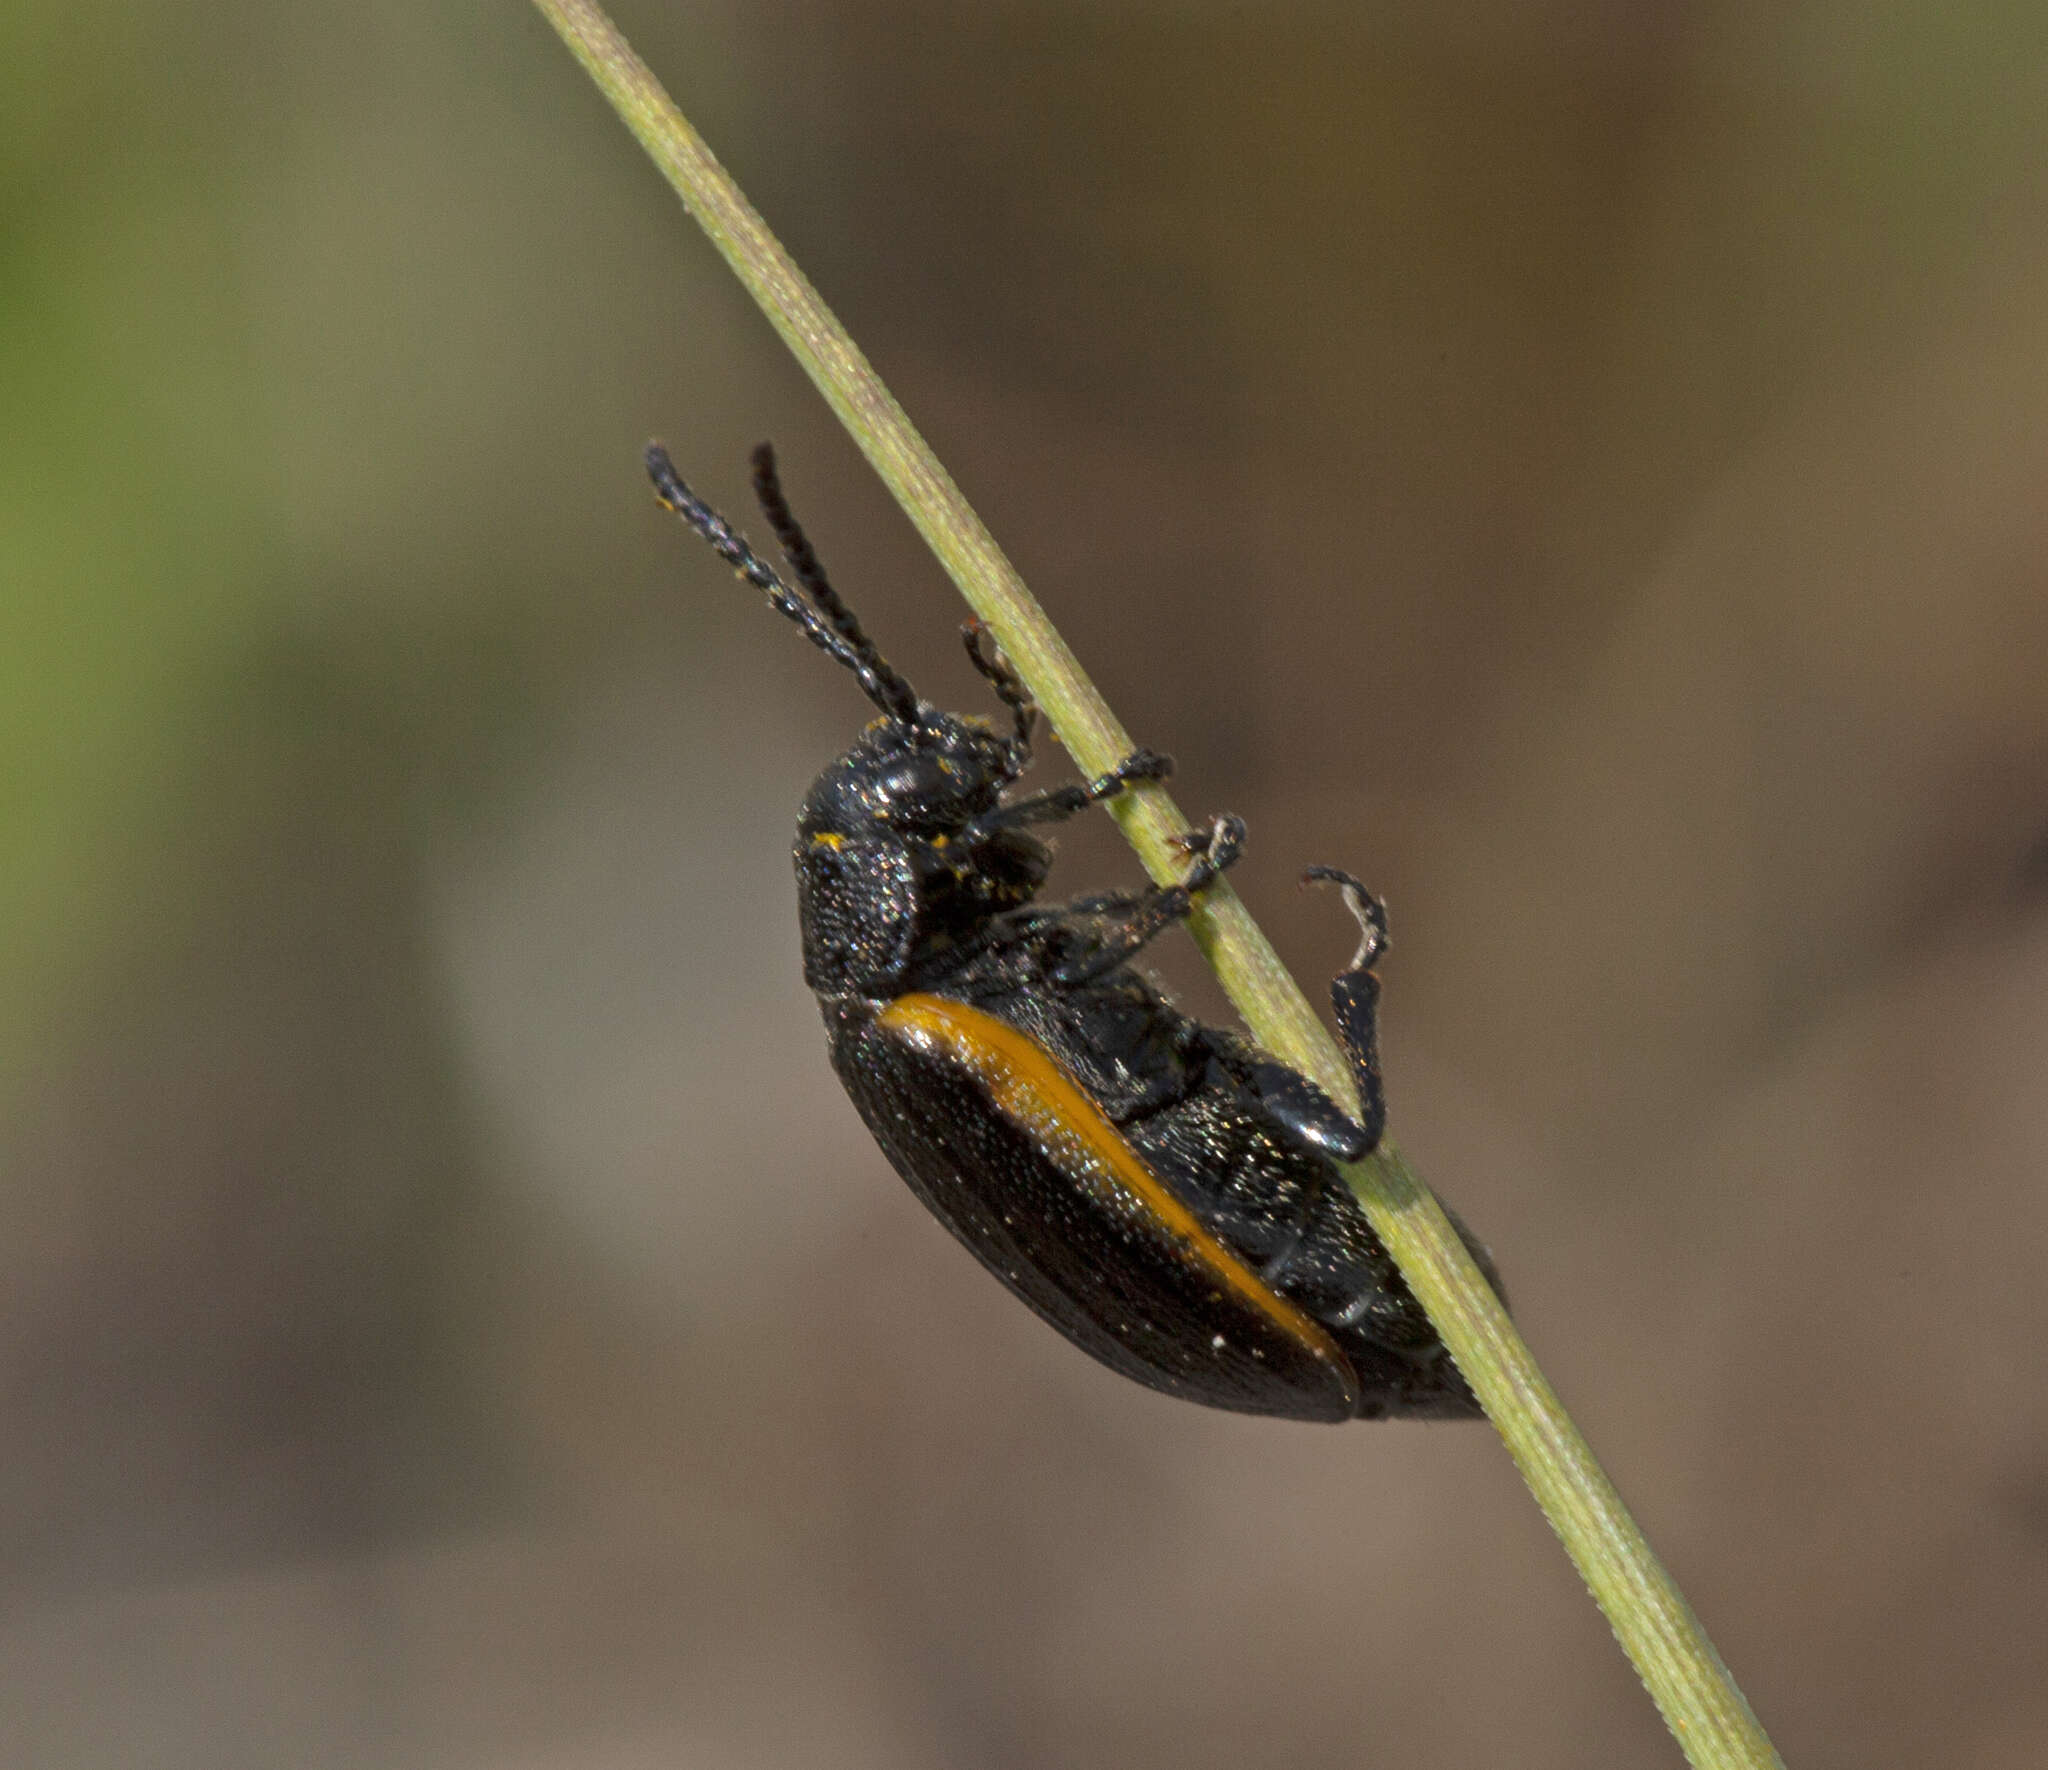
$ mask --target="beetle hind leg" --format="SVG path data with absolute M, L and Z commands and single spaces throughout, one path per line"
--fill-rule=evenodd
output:
M 1380 982 L 1373 968 L 1391 944 L 1385 905 L 1354 876 L 1334 867 L 1316 866 L 1305 871 L 1302 881 L 1337 884 L 1361 930 L 1361 942 L 1349 965 L 1331 981 L 1330 994 L 1337 1025 L 1360 1098 L 1359 1126 L 1366 1138 L 1361 1156 L 1377 1146 L 1385 1130 L 1386 1103 L 1378 1049 L 1377 1022 Z
M 1331 997 L 1341 1038 L 1350 1059 L 1361 1102 L 1361 1124 L 1371 1137 L 1363 1154 L 1377 1146 L 1384 1132 L 1386 1109 L 1377 1038 L 1378 979 L 1372 968 L 1391 946 L 1385 904 L 1352 875 L 1334 867 L 1316 866 L 1304 872 L 1303 883 L 1320 882 L 1338 885 L 1361 930 L 1361 943 L 1350 964 L 1331 981 Z M 1445 1215 L 1504 1306 L 1509 1300 L 1490 1251 L 1447 1205 Z M 1437 1400 L 1426 1406 L 1403 1407 L 1409 1413 L 1435 1412 L 1451 1418 L 1479 1411 L 1461 1377 L 1454 1383 L 1447 1382 Z M 1354 1319 L 1367 1313 L 1372 1300 L 1369 1291 L 1362 1291 L 1353 1304 Z
M 1371 1152 L 1378 1142 L 1378 1126 L 1353 1119 L 1317 1085 L 1291 1067 L 1260 1056 L 1250 1062 L 1246 1079 L 1269 1115 L 1296 1143 L 1339 1162 L 1358 1161 Z M 1384 1110 L 1377 1116 L 1383 1124 Z

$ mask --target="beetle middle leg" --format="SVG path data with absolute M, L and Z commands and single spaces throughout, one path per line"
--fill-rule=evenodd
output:
M 1216 818 L 1206 829 L 1190 832 L 1178 839 L 1179 845 L 1193 860 L 1182 881 L 1166 886 L 1153 886 L 1114 905 L 1110 918 L 1097 941 L 1054 971 L 1055 982 L 1069 987 L 1090 982 L 1132 959 L 1147 943 L 1191 914 L 1197 895 L 1220 877 L 1241 856 L 1246 832 L 1242 819 L 1227 815 Z

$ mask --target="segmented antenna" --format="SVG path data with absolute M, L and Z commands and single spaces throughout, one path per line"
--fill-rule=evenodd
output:
M 868 698 L 888 716 L 904 724 L 915 724 L 919 700 L 910 684 L 882 658 L 849 609 L 827 581 L 800 529 L 789 515 L 775 482 L 772 453 L 767 455 L 766 479 L 781 513 L 769 506 L 767 491 L 762 492 L 764 506 L 795 571 L 818 607 L 804 600 L 765 562 L 727 521 L 695 495 L 677 473 L 664 447 L 657 442 L 648 444 L 645 461 L 659 500 L 699 535 L 745 579 L 765 594 L 772 606 L 798 626 L 813 643 L 854 674 Z M 757 490 L 762 484 L 762 451 L 756 451 Z
M 832 586 L 820 560 L 790 508 L 780 483 L 773 445 L 765 441 L 757 446 L 751 456 L 755 494 L 789 566 L 816 606 L 834 628 L 865 657 L 879 662 L 879 654 L 859 621 Z
M 990 683 L 999 700 L 1012 711 L 1014 726 L 1015 774 L 1021 774 L 1029 762 L 1038 710 L 1023 682 L 1000 649 L 986 623 L 977 617 L 965 622 L 960 630 L 965 649 L 974 668 Z

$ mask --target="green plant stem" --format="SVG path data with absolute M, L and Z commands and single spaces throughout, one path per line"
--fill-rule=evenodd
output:
M 1650 1548 L 1430 1192 L 1389 1142 L 1348 1173 L 1365 1209 L 1474 1390 L 1692 1765 L 1714 1770 L 1753 1770 L 1782 1763 L 1693 1613 Z M 584 0 L 535 1 L 721 252 L 1018 669 L 1084 775 L 1102 773 L 1131 752 L 1132 742 L 965 499 L 843 328 L 602 9 Z M 1234 892 L 1219 883 L 1191 922 L 1195 937 L 1258 1041 L 1356 1110 L 1356 1096 L 1344 1058 Z M 1125 794 L 1109 807 L 1155 880 L 1170 881 L 1185 864 L 1171 840 L 1190 823 L 1156 785 Z

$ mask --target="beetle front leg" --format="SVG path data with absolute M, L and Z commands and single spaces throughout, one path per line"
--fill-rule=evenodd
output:
M 1107 772 L 1085 786 L 1069 785 L 1040 792 L 993 810 L 970 824 L 961 839 L 972 844 L 998 831 L 1067 820 L 1086 808 L 1118 796 L 1131 784 L 1167 780 L 1174 769 L 1171 757 L 1141 747 Z
M 1241 856 L 1246 833 L 1242 819 L 1228 815 L 1217 817 L 1207 829 L 1190 832 L 1179 839 L 1179 844 L 1194 860 L 1184 880 L 1169 886 L 1153 886 L 1118 909 L 1119 923 L 1106 929 L 1099 942 L 1054 971 L 1054 981 L 1064 986 L 1083 985 L 1129 961 L 1150 941 L 1188 916 L 1199 893 L 1210 885 Z

